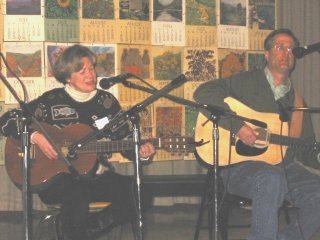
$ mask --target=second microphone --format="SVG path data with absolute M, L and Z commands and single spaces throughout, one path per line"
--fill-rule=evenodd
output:
M 102 78 L 99 83 L 99 86 L 103 89 L 108 89 L 112 87 L 112 86 L 116 84 L 121 83 L 128 79 L 128 78 L 134 76 L 130 73 L 123 73 L 125 74 L 120 74 L 120 75 L 108 78 Z

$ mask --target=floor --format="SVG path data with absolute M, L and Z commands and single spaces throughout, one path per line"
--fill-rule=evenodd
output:
M 199 209 L 199 206 L 194 204 L 175 204 L 177 205 L 162 207 L 153 207 L 146 215 L 146 234 L 144 238 L 146 240 L 163 240 L 167 239 L 174 240 L 190 240 L 194 239 L 194 236 Z M 0 240 L 13 240 L 26 239 L 23 235 L 23 213 L 0 213 Z M 248 230 L 248 225 L 250 221 L 250 210 L 243 207 L 244 208 L 237 208 L 232 211 L 229 224 L 229 240 L 244 240 Z M 131 226 L 129 224 L 116 228 L 106 236 L 98 238 L 100 240 L 132 240 L 133 238 Z M 203 222 L 203 227 L 200 231 L 198 240 L 209 240 L 208 230 L 205 227 L 206 217 Z M 34 229 L 38 230 L 37 228 L 39 220 L 38 213 L 33 217 Z M 280 224 L 285 224 L 284 215 L 280 214 Z M 55 240 L 51 237 L 41 237 L 41 240 Z M 320 234 L 311 239 L 314 240 L 320 240 Z M 30 240 L 38 240 L 33 235 Z M 47 228 L 43 228 L 45 232 Z

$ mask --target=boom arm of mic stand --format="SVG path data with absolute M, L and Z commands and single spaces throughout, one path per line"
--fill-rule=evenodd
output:
M 160 90 L 153 90 L 153 95 L 150 96 L 143 101 L 137 104 L 130 109 L 126 111 L 122 112 L 113 118 L 101 129 L 95 131 L 87 135 L 81 139 L 79 140 L 69 147 L 69 151 L 75 152 L 81 147 L 97 137 L 99 135 L 106 130 L 111 128 L 113 126 L 120 121 L 127 119 L 128 119 L 133 115 L 144 110 L 147 106 L 175 88 L 183 84 L 186 80 L 184 75 L 181 75 L 175 79 Z M 129 84 L 129 81 L 122 82 L 126 85 Z
M 3 82 L 12 94 L 17 101 L 23 113 L 23 115 L 27 120 L 30 123 L 34 123 L 34 126 L 39 130 L 41 130 L 42 134 L 46 137 L 49 142 L 58 154 L 60 158 L 64 160 L 67 165 L 70 172 L 77 175 L 77 176 L 81 176 L 79 174 L 70 161 L 65 157 L 57 146 L 38 120 L 32 115 L 32 113 L 26 104 L 19 97 L 15 91 L 12 87 L 8 82 L 1 72 L 0 73 L 0 77 Z
M 231 116 L 232 118 L 236 118 L 240 120 L 245 121 L 257 126 L 265 128 L 267 127 L 267 124 L 261 121 L 254 119 L 252 119 L 237 115 L 237 114 L 231 111 L 223 109 L 222 107 L 211 105 L 207 105 L 201 104 L 169 94 L 163 94 L 162 97 L 164 97 L 170 100 L 183 105 L 188 106 L 195 107 L 193 108 L 205 110 L 209 112 L 214 115 L 218 115 Z M 132 82 L 126 81 L 124 85 L 130 88 L 136 89 L 150 93 L 154 93 L 158 91 L 153 89 L 152 89 L 144 87 L 145 86 L 138 85 Z

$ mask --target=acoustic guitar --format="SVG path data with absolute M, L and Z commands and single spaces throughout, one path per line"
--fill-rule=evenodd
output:
M 35 192 L 46 188 L 62 174 L 69 173 L 68 168 L 64 160 L 59 158 L 55 160 L 48 159 L 36 145 L 31 145 L 30 154 L 30 186 L 32 191 Z M 134 145 L 133 140 L 99 141 L 94 140 L 84 145 L 77 150 L 75 157 L 69 159 L 72 164 L 79 173 L 83 177 L 89 176 L 96 170 L 98 153 L 113 152 L 119 152 L 133 149 Z M 44 129 L 46 130 L 63 154 L 67 156 L 69 148 L 72 144 L 78 141 L 92 132 L 92 128 L 84 124 L 76 124 L 60 129 L 47 124 L 43 124 Z M 5 152 L 5 164 L 7 172 L 10 178 L 16 186 L 21 187 L 23 182 L 22 174 L 23 158 L 23 151 L 19 140 L 10 137 L 6 139 Z M 164 137 L 142 140 L 142 142 L 151 142 L 156 148 L 163 149 L 169 152 L 176 153 L 189 153 L 195 151 L 194 138 L 178 137 Z
M 281 123 L 278 114 L 272 113 L 259 112 L 252 109 L 234 98 L 229 97 L 224 100 L 229 106 L 233 112 L 240 116 L 257 119 L 266 123 L 268 127 L 266 128 L 258 127 L 248 123 L 255 131 L 257 135 L 257 139 L 254 146 L 250 146 L 246 145 L 240 140 L 231 131 L 219 126 L 219 133 L 218 166 L 225 166 L 251 160 L 256 161 L 262 161 L 274 165 L 280 163 L 288 147 L 292 147 L 315 151 L 319 151 L 319 142 L 310 143 L 300 138 L 293 138 L 288 136 L 288 123 Z M 214 165 L 214 147 L 212 133 L 213 125 L 204 114 L 199 113 L 196 124 L 195 141 L 202 139 L 203 143 L 200 147 L 196 147 L 196 155 L 207 164 Z

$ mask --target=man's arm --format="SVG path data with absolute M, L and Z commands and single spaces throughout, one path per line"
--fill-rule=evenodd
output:
M 212 80 L 204 83 L 197 88 L 194 94 L 194 99 L 199 103 L 203 104 L 207 104 L 221 107 L 227 111 L 231 109 L 228 104 L 223 101 L 227 97 L 232 97 L 236 98 L 234 92 L 234 88 L 238 88 L 237 87 L 239 81 L 235 76 L 228 78 L 224 79 Z M 233 129 L 233 132 L 237 133 L 244 124 L 244 122 L 240 120 L 234 118 L 230 118 L 227 114 L 226 116 L 222 116 L 221 120 L 218 124 L 227 129 Z M 199 110 L 205 114 L 208 118 L 211 113 Z

